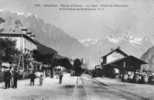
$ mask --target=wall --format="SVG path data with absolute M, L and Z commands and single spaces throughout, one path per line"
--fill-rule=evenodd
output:
M 118 53 L 115 52 L 111 54 L 112 55 L 107 56 L 107 63 L 109 63 L 115 61 L 119 59 L 124 58 L 124 56 Z
M 16 47 L 18 50 L 23 52 L 24 53 L 28 52 L 26 51 L 31 51 L 38 48 L 37 47 L 33 42 L 32 42 L 23 37 L 0 37 L 3 38 L 8 38 L 12 40 L 15 40 L 16 42 Z

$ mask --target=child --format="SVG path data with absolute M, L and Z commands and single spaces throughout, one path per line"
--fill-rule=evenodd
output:
M 43 75 L 41 74 L 39 78 L 39 81 L 41 87 L 43 83 Z

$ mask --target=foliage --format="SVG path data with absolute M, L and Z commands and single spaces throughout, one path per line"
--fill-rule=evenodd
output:
M 82 74 L 83 70 L 81 67 L 82 63 L 82 61 L 81 60 L 77 58 L 77 59 L 74 60 L 73 70 L 74 69 L 75 70 L 75 74 L 76 76 L 80 76 Z
M 0 24 L 5 22 L 5 20 L 4 19 L 0 17 Z
M 59 65 L 64 67 L 68 69 L 72 69 L 72 64 L 70 62 L 69 58 L 65 57 L 66 58 L 54 59 L 53 62 L 53 66 L 58 66 Z
M 19 52 L 15 47 L 16 43 L 15 45 L 16 42 L 8 39 L 0 39 L 0 60 L 4 62 L 8 62 L 12 63 L 16 61 L 17 59 L 17 55 L 18 57 Z
M 55 54 L 43 54 L 39 51 L 38 50 L 34 50 L 33 52 L 33 56 L 36 61 L 42 62 L 46 64 L 51 64 L 52 63 L 53 55 Z

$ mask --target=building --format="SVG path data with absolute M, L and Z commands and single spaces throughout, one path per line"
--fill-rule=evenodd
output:
M 23 53 L 29 53 L 34 50 L 37 49 L 37 42 L 32 38 L 26 34 L 20 33 L 22 34 L 12 33 L 0 33 L 0 38 L 7 38 L 11 40 L 16 41 L 16 48 Z
M 0 38 L 6 39 L 5 38 L 15 41 L 16 45 L 16 49 L 20 51 L 22 53 L 19 55 L 19 59 L 17 64 L 18 68 L 19 69 L 23 71 L 26 70 L 30 70 L 28 69 L 33 68 L 32 63 L 33 59 L 32 55 L 32 51 L 37 49 L 37 44 L 38 44 L 30 35 L 23 32 L 19 33 L 0 33 Z M 26 65 L 25 60 L 28 60 L 29 64 L 28 62 Z M 25 58 L 24 55 L 28 56 Z
M 103 61 L 102 63 L 105 64 L 107 64 L 119 59 L 124 58 L 128 56 L 129 55 L 124 52 L 119 48 L 115 49 L 110 51 L 112 52 L 110 52 L 102 57 Z
M 121 74 L 123 74 L 130 71 L 133 72 L 139 71 L 141 69 L 141 65 L 144 64 L 146 64 L 146 62 L 141 60 L 141 59 L 138 58 L 131 55 L 129 55 L 123 51 L 119 48 L 118 48 L 114 50 L 110 50 L 112 51 L 102 57 L 103 60 L 102 65 L 105 74 L 111 76 L 109 77 L 114 77 L 114 69 L 118 69 L 119 70 Z

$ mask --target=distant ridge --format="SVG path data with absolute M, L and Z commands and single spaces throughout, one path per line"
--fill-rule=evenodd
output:
M 154 72 L 154 46 L 153 46 L 147 50 L 142 56 L 141 59 L 147 62 L 149 64 L 144 66 L 143 65 L 143 70 L 145 70 Z

